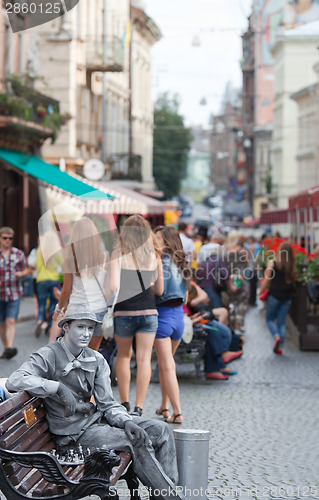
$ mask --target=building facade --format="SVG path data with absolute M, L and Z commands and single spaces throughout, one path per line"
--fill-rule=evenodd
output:
M 93 9 L 90 0 L 82 0 L 75 8 L 62 18 L 51 22 L 37 29 L 38 72 L 45 78 L 46 84 L 55 97 L 60 101 L 61 110 L 69 113 L 72 117 L 63 129 L 55 145 L 46 144 L 44 150 L 45 160 L 58 165 L 61 157 L 65 160 L 66 168 L 81 173 L 83 164 L 90 158 L 100 158 L 106 165 L 106 179 L 132 179 L 144 182 L 147 187 L 153 187 L 152 166 L 152 134 L 153 112 L 150 88 L 151 84 L 151 47 L 160 38 L 160 33 L 156 25 L 141 9 L 131 6 L 129 0 L 95 0 Z
M 242 102 L 242 121 L 243 143 L 245 154 L 245 180 L 247 187 L 247 198 L 253 215 L 254 211 L 254 196 L 255 162 L 254 151 L 255 147 L 254 132 L 255 106 L 255 35 L 253 27 L 253 16 L 251 15 L 248 20 L 249 24 L 247 30 L 242 37 L 243 51 L 242 67 L 243 79 Z
M 299 26 L 303 29 L 319 18 L 319 7 L 316 2 L 292 2 L 288 0 L 254 0 L 252 14 L 249 21 L 249 25 L 254 33 L 255 53 L 255 91 L 254 142 L 254 207 L 255 216 L 259 215 L 261 209 L 284 205 L 285 201 L 279 201 L 278 196 L 288 199 L 284 191 L 290 192 L 290 187 L 284 188 L 278 194 L 279 184 L 283 183 L 286 176 L 279 171 L 282 163 L 280 159 L 281 134 L 286 138 L 284 147 L 289 149 L 288 129 L 283 131 L 279 115 L 286 121 L 296 119 L 296 114 L 288 116 L 289 112 L 288 108 L 281 114 L 281 100 L 289 99 L 290 94 L 294 91 L 292 82 L 296 83 L 296 90 L 300 90 L 299 71 L 295 71 L 295 76 L 291 70 L 290 81 L 286 80 L 287 88 L 282 87 L 283 80 L 282 70 L 275 67 L 275 54 L 273 50 L 276 43 L 284 33 L 294 32 L 295 28 Z M 306 61 L 301 62 L 302 56 L 299 49 L 294 55 L 291 48 L 290 57 L 287 53 L 281 57 L 283 65 L 286 55 L 291 61 L 295 58 L 295 69 L 301 63 L 301 68 Z M 286 178 L 291 187 L 296 179 L 293 172 L 291 177 Z M 292 161 L 288 154 L 284 161 Z M 314 82 L 310 79 L 305 86 Z M 298 126 L 290 122 L 291 127 Z M 291 148 L 295 148 L 293 142 Z M 287 172 L 290 167 L 286 166 Z M 309 61 L 308 55 L 305 59 Z M 273 132 L 275 136 L 273 141 Z M 292 167 L 294 173 L 293 162 Z
M 297 183 L 299 191 L 305 190 L 319 184 L 319 167 L 318 134 L 319 130 L 318 125 L 318 111 L 319 85 L 317 83 L 298 91 L 290 96 L 298 104 L 298 128 L 297 132 L 298 136 L 297 143 L 296 159 L 297 163 Z
M 210 152 L 211 156 L 210 173 L 210 181 L 215 185 L 216 189 L 223 189 L 228 190 L 229 185 L 236 185 L 239 178 L 242 185 L 245 178 L 244 169 L 245 157 L 243 151 L 240 157 L 238 157 L 238 142 L 239 138 L 238 133 L 241 129 L 242 125 L 242 109 L 241 92 L 237 89 L 233 89 L 230 83 L 228 84 L 225 93 L 221 113 L 213 117 L 213 121 L 210 138 Z M 241 173 L 238 169 L 242 169 Z
M 318 57 L 317 49 L 319 41 L 319 20 L 281 33 L 272 49 L 275 73 L 274 128 L 272 140 L 272 162 L 274 205 L 284 209 L 287 205 L 289 196 L 295 193 L 298 186 L 299 179 L 297 157 L 298 131 L 298 107 L 296 102 L 290 98 L 291 94 L 312 84 L 316 83 L 317 77 L 314 67 Z
M 154 185 L 153 170 L 153 105 L 151 92 L 152 88 L 152 63 L 151 48 L 161 37 L 161 33 L 159 29 L 152 19 L 146 14 L 142 7 L 131 5 L 131 12 L 132 31 L 131 50 L 131 63 L 130 67 L 131 79 L 131 87 L 130 92 L 131 96 L 129 121 L 130 123 L 130 151 L 133 155 L 141 157 L 142 167 L 142 174 L 141 178 L 144 189 L 153 189 Z
M 10 152 L 17 157 L 28 157 L 32 154 L 41 157 L 41 148 L 47 139 L 53 140 L 58 130 L 53 130 L 52 125 L 46 116 L 41 115 L 40 111 L 45 112 L 50 108 L 52 116 L 59 117 L 59 104 L 48 92 L 40 93 L 34 89 L 33 70 L 33 46 L 34 39 L 31 31 L 22 31 L 28 27 L 28 18 L 23 15 L 11 15 L 11 23 L 17 32 L 13 33 L 5 8 L 1 3 L 0 8 L 0 226 L 6 225 L 13 228 L 15 232 L 15 245 L 27 252 L 36 244 L 38 231 L 37 224 L 33 222 L 39 219 L 41 212 L 41 201 L 39 195 L 37 179 L 27 175 L 18 167 L 5 159 L 6 151 Z

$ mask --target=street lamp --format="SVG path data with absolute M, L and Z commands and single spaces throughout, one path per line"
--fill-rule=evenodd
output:
M 201 46 L 201 41 L 199 36 L 197 35 L 195 35 L 192 40 L 192 46 L 197 47 Z

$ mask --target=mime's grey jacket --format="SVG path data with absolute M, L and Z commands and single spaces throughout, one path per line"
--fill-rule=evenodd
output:
M 103 416 L 109 425 L 116 427 L 123 428 L 126 421 L 131 419 L 124 407 L 114 400 L 110 382 L 110 369 L 104 357 L 99 353 L 88 348 L 84 348 L 80 355 L 76 358 L 69 352 L 61 337 L 30 356 L 30 360 L 26 362 L 8 378 L 6 387 L 11 392 L 24 390 L 35 396 L 43 397 L 47 412 L 47 418 L 51 433 L 58 435 L 78 435 Z M 77 401 L 75 414 L 67 419 L 64 415 L 64 407 L 56 395 L 60 381 L 71 390 Z M 96 406 L 89 401 L 94 394 Z

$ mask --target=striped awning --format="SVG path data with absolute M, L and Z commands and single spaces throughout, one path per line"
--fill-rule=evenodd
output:
M 262 224 L 266 224 L 287 223 L 289 222 L 288 217 L 288 209 L 276 209 L 272 210 L 264 210 L 261 215 L 260 222 Z

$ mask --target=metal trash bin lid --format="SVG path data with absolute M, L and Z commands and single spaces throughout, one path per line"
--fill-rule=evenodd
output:
M 188 429 L 176 429 L 175 428 L 174 433 L 175 440 L 190 441 L 207 441 L 209 440 L 210 432 L 206 430 Z

